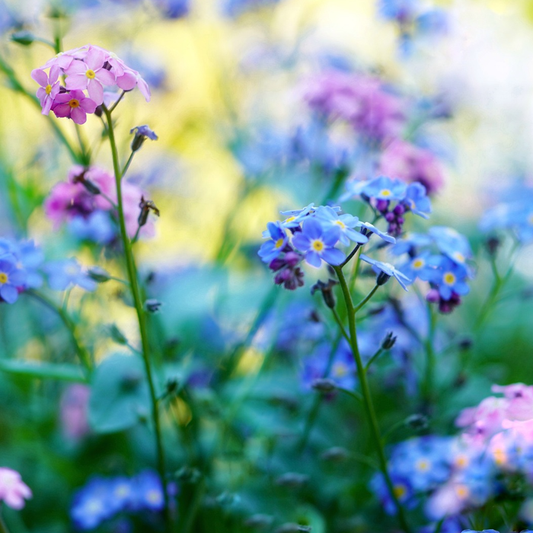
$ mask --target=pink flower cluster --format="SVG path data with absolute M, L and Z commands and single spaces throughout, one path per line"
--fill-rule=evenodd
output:
M 18 510 L 23 508 L 25 504 L 24 500 L 32 497 L 32 493 L 29 487 L 23 482 L 19 473 L 11 469 L 3 467 L 0 467 L 0 501 L 4 501 L 11 508 Z
M 378 78 L 332 70 L 317 75 L 309 80 L 306 86 L 304 97 L 310 107 L 329 118 L 346 120 L 360 134 L 372 141 L 382 142 L 396 136 L 400 133 L 405 121 L 405 117 L 402 108 L 402 101 L 400 97 L 387 90 Z
M 113 213 L 117 200 L 114 177 L 106 171 L 94 166 L 86 169 L 76 164 L 69 172 L 67 182 L 60 182 L 54 186 L 44 203 L 45 214 L 53 222 L 56 229 L 62 223 L 69 221 L 78 216 L 86 218 L 97 210 Z M 122 181 L 122 196 L 126 229 L 128 234 L 131 238 L 136 234 L 138 227 L 138 217 L 140 213 L 140 203 L 144 193 L 138 186 L 127 181 Z M 154 236 L 155 230 L 153 221 L 149 220 L 141 229 L 140 235 L 146 237 Z M 95 194 L 91 192 L 83 184 L 83 180 L 97 187 L 102 194 Z
M 43 66 L 32 71 L 31 76 L 41 87 L 36 91 L 42 107 L 42 113 L 47 116 L 51 109 L 57 117 L 64 117 L 71 118 L 76 124 L 84 124 L 87 119 L 87 115 L 95 112 L 96 108 L 104 102 L 104 89 L 116 87 L 126 92 L 138 87 L 146 100 L 150 101 L 150 91 L 148 85 L 138 72 L 129 67 L 113 53 L 94 45 L 86 45 L 59 54 L 50 60 Z M 65 86 L 60 83 L 60 76 L 65 76 Z

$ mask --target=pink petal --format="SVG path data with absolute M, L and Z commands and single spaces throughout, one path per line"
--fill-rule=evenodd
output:
M 80 101 L 80 107 L 85 111 L 88 113 L 94 113 L 98 104 L 94 101 L 93 100 L 88 98 L 84 98 L 84 99 Z
M 68 90 L 82 90 L 86 88 L 88 84 L 89 79 L 84 74 L 80 75 L 79 73 L 74 75 L 70 75 L 66 78 L 65 85 Z
M 143 78 L 139 76 L 137 83 L 139 90 L 143 96 L 144 96 L 146 101 L 149 102 L 151 97 L 151 93 L 148 85 Z
M 59 83 L 55 83 L 57 84 L 53 85 L 52 90 L 50 95 L 52 99 L 56 99 L 55 98 L 59 93 L 60 89 L 60 85 Z
M 104 63 L 106 58 L 106 54 L 100 49 L 94 48 L 96 47 L 91 47 L 85 59 L 86 64 L 90 69 L 95 70 L 101 68 Z
M 55 103 L 58 104 L 63 104 L 69 101 L 74 96 L 70 96 L 72 95 L 68 93 L 59 93 L 55 99 Z
M 115 77 L 113 73 L 103 68 L 96 73 L 96 79 L 98 79 L 103 85 L 110 86 L 115 84 Z
M 135 87 L 137 81 L 135 76 L 132 72 L 125 71 L 125 73 L 121 76 L 116 79 L 116 82 L 119 88 L 126 91 L 131 90 Z
M 71 108 L 68 104 L 58 104 L 60 105 L 55 105 L 52 110 L 56 116 L 56 117 L 61 118 L 69 117 Z
M 85 111 L 80 107 L 76 108 L 73 108 L 71 112 L 71 117 L 70 117 L 75 123 L 80 125 L 84 124 L 87 120 L 87 116 Z
M 41 101 L 41 106 L 42 104 L 42 100 L 47 96 L 46 91 L 44 87 L 41 87 L 37 90 L 36 95 Z
M 42 86 L 46 87 L 48 83 L 48 77 L 46 73 L 43 70 L 39 69 L 35 69 L 31 71 L 31 78 Z
M 50 69 L 49 75 L 48 78 L 48 82 L 52 85 L 57 81 L 60 73 L 60 69 L 58 65 L 53 65 Z
M 88 92 L 91 99 L 98 105 L 102 104 L 104 99 L 104 95 L 103 88 L 100 82 L 96 79 L 91 79 L 88 84 Z
M 51 107 L 53 103 L 53 98 L 49 97 L 48 97 L 43 101 L 45 102 L 43 106 L 42 113 L 44 115 L 48 115 L 50 111 Z
M 69 67 L 65 69 L 65 73 L 70 76 L 70 75 L 77 74 L 81 74 L 85 75 L 87 68 L 86 64 L 82 61 L 78 60 L 73 60 Z

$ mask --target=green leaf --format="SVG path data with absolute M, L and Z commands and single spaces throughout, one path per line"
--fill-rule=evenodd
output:
M 91 396 L 89 402 L 89 421 L 94 430 L 101 433 L 108 433 L 124 430 L 136 424 L 142 419 L 147 418 L 150 412 L 150 398 L 142 359 L 134 355 L 116 354 L 105 359 L 94 371 L 92 379 Z
M 0 370 L 7 373 L 32 379 L 55 379 L 65 381 L 85 383 L 86 379 L 81 368 L 75 365 L 47 363 L 34 363 L 21 360 L 10 360 L 0 359 Z

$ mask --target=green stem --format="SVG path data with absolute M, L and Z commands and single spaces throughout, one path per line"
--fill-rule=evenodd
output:
M 149 389 L 152 407 L 152 420 L 154 425 L 157 456 L 158 471 L 163 485 L 165 506 L 164 511 L 166 531 L 170 533 L 172 519 L 170 513 L 168 489 L 165 477 L 165 457 L 163 445 L 157 398 L 150 360 L 150 351 L 145 313 L 137 276 L 135 262 L 125 224 L 121 182 L 123 176 L 120 167 L 114 132 L 114 128 L 110 110 L 102 105 L 103 110 L 107 120 L 108 132 L 112 155 L 117 197 L 118 216 L 122 243 L 124 248 L 128 277 L 136 311 L 142 346 L 142 353 Z
M 380 285 L 376 284 L 366 297 L 356 306 L 354 308 L 354 313 L 357 313 L 373 296 L 379 287 L 379 286 Z
M 90 374 L 92 370 L 92 366 L 90 354 L 88 352 L 78 341 L 76 329 L 76 324 L 71 319 L 67 312 L 60 306 L 57 305 L 51 300 L 42 294 L 34 290 L 29 290 L 25 293 L 34 298 L 42 303 L 55 312 L 60 318 L 68 330 L 77 354 L 82 364 L 86 370 L 86 374 Z
M 132 151 L 122 171 L 122 174 L 120 175 L 124 176 L 128 170 L 131 163 L 133 159 L 135 153 L 136 152 Z
M 436 360 L 434 345 L 434 339 L 436 327 L 436 323 L 437 315 L 434 310 L 432 304 L 428 302 L 427 304 L 428 314 L 428 334 L 424 344 L 426 355 L 426 362 L 424 386 L 426 407 L 430 407 L 435 397 L 434 390 L 434 372 Z
M 384 350 L 381 346 L 369 360 L 366 364 L 365 367 L 365 372 L 368 372 L 368 370 L 374 361 L 383 353 Z
M 373 402 L 364 367 L 359 350 L 357 340 L 355 313 L 354 305 L 346 279 L 341 268 L 337 266 L 333 268 L 336 271 L 344 297 L 349 325 L 349 329 L 350 343 L 357 368 L 357 373 L 363 398 L 368 421 L 378 457 L 379 465 L 391 497 L 395 505 L 400 524 L 405 533 L 411 533 L 411 530 L 407 522 L 404 510 L 395 493 L 393 484 L 388 469 L 387 460 L 385 455 L 383 441 L 379 427 Z
M 350 342 L 349 336 L 348 335 L 337 312 L 335 308 L 331 308 L 332 312 L 335 319 L 344 338 L 349 342 Z
M 111 114 L 120 102 L 124 96 L 126 92 L 127 91 L 123 91 L 117 100 L 112 106 L 109 110 L 110 115 Z

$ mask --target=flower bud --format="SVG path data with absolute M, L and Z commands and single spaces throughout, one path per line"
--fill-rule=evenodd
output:
M 99 283 L 104 283 L 110 280 L 111 276 L 102 268 L 98 266 L 94 266 L 89 268 L 87 272 L 88 276 L 93 280 Z
M 345 448 L 339 447 L 333 447 L 326 450 L 322 453 L 321 457 L 324 461 L 339 462 L 345 461 L 349 456 L 349 452 Z
M 391 276 L 382 271 L 378 274 L 376 281 L 377 286 L 381 286 L 387 283 L 389 280 Z
M 408 426 L 416 430 L 425 430 L 428 426 L 428 417 L 422 414 L 415 414 L 406 418 L 404 422 L 406 426 Z
M 146 125 L 138 126 L 131 129 L 129 133 L 135 133 L 133 141 L 132 139 L 131 148 L 132 152 L 138 151 L 141 147 L 145 140 L 148 138 L 152 140 L 157 140 L 158 136 Z
M 337 389 L 337 387 L 334 381 L 330 379 L 324 378 L 319 378 L 321 379 L 316 379 L 312 381 L 311 387 L 315 390 L 322 393 L 329 393 Z
M 140 201 L 139 206 L 141 210 L 138 219 L 138 223 L 139 227 L 144 226 L 147 222 L 148 216 L 151 210 L 156 216 L 160 217 L 160 212 L 153 201 L 144 199 L 144 196 L 142 196 Z
M 24 46 L 29 46 L 35 41 L 35 37 L 32 33 L 27 30 L 21 30 L 16 32 L 11 35 L 11 41 L 15 42 Z
M 302 474 L 296 473 L 287 473 L 280 476 L 275 480 L 275 484 L 279 486 L 287 487 L 292 488 L 297 488 L 302 486 L 309 481 L 309 476 Z
M 394 336 L 392 331 L 388 331 L 386 335 L 382 342 L 381 346 L 383 350 L 390 350 L 394 345 L 397 339 L 397 336 Z
M 155 299 L 148 299 L 147 301 L 146 299 L 144 306 L 147 311 L 151 313 L 157 313 L 160 309 L 162 303 Z
M 311 288 L 311 293 L 313 296 L 316 291 L 321 291 L 324 301 L 327 307 L 334 309 L 336 304 L 335 296 L 333 292 L 333 287 L 339 283 L 333 279 L 329 279 L 327 283 L 325 283 L 320 280 L 315 284 Z

